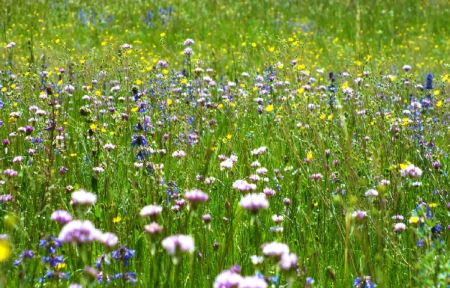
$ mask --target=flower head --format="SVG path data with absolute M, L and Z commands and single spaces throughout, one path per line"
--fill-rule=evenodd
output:
M 96 203 L 97 197 L 96 195 L 90 192 L 85 191 L 83 188 L 72 193 L 72 205 L 92 205 Z
M 181 253 L 193 253 L 195 249 L 194 242 L 193 238 L 191 236 L 179 234 L 180 235 L 176 235 L 170 236 L 166 238 L 162 241 L 162 245 L 170 255 L 175 256 L 176 256 Z
M 266 209 L 269 205 L 269 203 L 267 199 L 265 194 L 259 193 L 261 194 L 250 194 L 242 198 L 239 204 L 243 209 L 248 210 L 254 213 L 255 213 L 262 209 Z

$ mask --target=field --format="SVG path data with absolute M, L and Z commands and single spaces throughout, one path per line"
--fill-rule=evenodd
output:
M 3 0 L 0 12 L 0 213 L 0 287 L 213 287 L 217 288 L 290 287 L 447 287 L 450 283 L 449 165 L 450 103 L 450 3 L 438 0 L 363 1 L 359 0 L 163 1 Z

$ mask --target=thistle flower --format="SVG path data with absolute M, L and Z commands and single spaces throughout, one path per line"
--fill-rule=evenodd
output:
M 394 226 L 394 231 L 402 231 L 406 229 L 406 225 L 403 223 L 396 223 Z
M 180 150 L 181 151 L 177 151 L 173 152 L 172 157 L 177 158 L 182 158 L 186 156 L 186 153 L 184 151 Z
M 267 147 L 263 146 L 264 147 L 261 147 L 251 151 L 251 154 L 254 155 L 261 155 L 263 154 L 267 151 Z
M 366 191 L 364 195 L 367 197 L 377 197 L 378 195 L 378 191 L 377 191 L 374 189 L 370 189 Z
M 280 262 L 280 265 L 281 269 L 286 270 L 284 271 L 295 270 L 297 267 L 298 263 L 298 258 L 296 254 L 292 253 L 288 254 L 287 252 L 286 254 L 282 254 Z
M 11 178 L 17 175 L 18 173 L 18 172 L 12 169 L 8 169 L 4 170 L 3 174 L 6 176 L 11 177 Z
M 259 193 L 261 194 L 250 194 L 244 197 L 240 200 L 239 204 L 243 209 L 248 210 L 254 213 L 255 213 L 262 209 L 266 209 L 269 205 L 269 203 L 266 198 L 265 194 Z
M 241 288 L 267 288 L 268 286 L 267 282 L 263 279 L 257 276 L 250 276 L 243 278 L 240 282 L 238 287 Z
M 185 197 L 187 201 L 189 201 L 194 208 L 196 208 L 201 202 L 205 202 L 208 201 L 209 197 L 206 193 L 200 190 L 194 189 L 195 190 L 191 190 L 185 193 Z
M 93 224 L 88 220 L 84 221 L 78 220 L 73 220 L 65 225 L 61 230 L 59 235 L 58 240 L 64 243 L 72 243 L 79 244 L 88 243 L 96 241 L 100 239 L 102 235 L 101 231 L 95 228 Z
M 143 207 L 140 212 L 140 215 L 143 217 L 148 217 L 146 216 L 154 217 L 158 215 L 162 212 L 163 207 L 156 205 L 150 205 Z
M 162 231 L 162 227 L 158 224 L 155 222 L 153 222 L 149 225 L 145 225 L 144 228 L 146 233 L 151 234 L 157 234 L 161 232 Z
M 289 248 L 287 244 L 276 242 L 270 242 L 272 243 L 267 243 L 262 245 L 262 252 L 265 256 L 274 257 L 277 261 L 281 259 L 282 255 L 287 254 L 289 254 Z
M 183 44 L 183 45 L 187 47 L 188 46 L 190 46 L 194 44 L 195 43 L 194 40 L 193 40 L 189 38 L 185 40 Z
M 403 177 L 420 178 L 421 174 L 422 176 L 422 171 L 421 169 L 417 167 L 412 164 L 411 164 L 406 167 L 406 168 L 401 170 L 401 176 Z
M 117 245 L 118 241 L 118 237 L 113 233 L 108 232 L 101 235 L 99 240 L 105 247 L 110 248 L 111 248 Z
M 237 180 L 233 183 L 232 187 L 240 191 L 241 192 L 253 191 L 256 190 L 256 184 L 250 184 L 246 181 L 244 180 Z
M 358 210 L 352 213 L 352 215 L 353 218 L 363 219 L 367 217 L 367 213 L 366 211 Z
M 179 234 L 181 235 L 176 235 L 170 236 L 166 238 L 162 241 L 162 245 L 171 256 L 177 256 L 182 253 L 193 253 L 195 249 L 193 237 L 186 235 Z
M 94 205 L 97 199 L 97 196 L 94 194 L 90 192 L 85 191 L 83 188 L 72 193 L 72 205 Z
M 239 286 L 243 279 L 243 277 L 239 274 L 233 271 L 228 270 L 224 270 L 217 276 L 213 285 L 214 288 L 226 288 L 239 287 Z
M 56 210 L 58 211 L 54 211 L 51 215 L 51 220 L 58 222 L 62 224 L 65 224 L 69 222 L 73 219 L 71 214 L 68 212 L 64 210 Z

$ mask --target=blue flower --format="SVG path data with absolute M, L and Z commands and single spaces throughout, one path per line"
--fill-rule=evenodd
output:
M 430 74 L 427 74 L 426 80 L 425 89 L 433 89 L 433 81 L 434 75 L 432 73 L 428 73 Z
M 124 266 L 128 266 L 129 264 L 129 260 L 134 257 L 136 251 L 128 249 L 127 246 L 119 246 L 119 249 L 112 252 L 112 257 L 117 260 L 122 260 L 122 258 L 124 262 Z

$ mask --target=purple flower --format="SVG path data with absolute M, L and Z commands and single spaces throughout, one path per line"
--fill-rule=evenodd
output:
M 81 189 L 72 193 L 72 205 L 92 205 L 96 203 L 97 197 L 96 195 L 90 192 L 88 192 L 82 189 Z
M 122 260 L 122 258 L 124 262 L 124 266 L 128 266 L 129 264 L 129 260 L 134 257 L 136 251 L 128 249 L 127 246 L 119 246 L 119 249 L 112 252 L 112 257 L 117 260 Z
M 276 242 L 270 242 L 272 243 L 267 243 L 262 245 L 262 253 L 266 256 L 273 257 L 277 259 L 279 259 L 285 254 L 289 254 L 289 248 L 287 244 Z
M 4 170 L 4 175 L 5 175 L 9 177 L 13 177 L 17 175 L 18 173 L 18 172 L 12 169 L 8 169 Z
M 159 215 L 162 211 L 163 207 L 155 205 L 149 205 L 144 207 L 143 207 L 140 212 L 140 215 L 144 217 L 148 216 L 153 217 Z
M 266 198 L 265 194 L 259 193 L 261 194 L 250 194 L 242 198 L 239 204 L 243 209 L 248 210 L 254 213 L 255 213 L 262 209 L 266 209 L 269 205 L 269 203 Z
M 118 237 L 113 233 L 108 232 L 103 234 L 100 237 L 100 242 L 105 246 L 109 248 L 111 248 L 117 245 L 118 241 Z
M 153 222 L 149 225 L 145 225 L 144 228 L 146 233 L 151 234 L 157 234 L 161 232 L 162 231 L 162 227 L 158 224 L 155 222 Z
M 84 221 L 78 220 L 73 220 L 65 225 L 61 230 L 58 238 L 61 242 L 66 243 L 73 243 L 80 244 L 93 242 L 101 239 L 102 234 L 100 230 L 96 229 L 92 223 L 88 220 Z
M 394 226 L 394 231 L 402 231 L 406 229 L 406 225 L 403 223 L 396 223 Z
M 243 278 L 239 284 L 238 288 L 267 288 L 268 286 L 267 282 L 263 279 L 257 276 L 249 276 L 244 278 Z
M 194 189 L 195 190 L 191 190 L 185 193 L 185 197 L 187 201 L 188 201 L 192 204 L 194 208 L 200 204 L 200 203 L 208 201 L 209 197 L 206 193 L 200 190 Z
M 371 283 L 371 276 L 364 276 L 360 278 L 359 277 L 355 279 L 354 284 L 353 286 L 356 288 L 372 288 L 376 287 L 376 283 L 375 285 L 372 281 Z
M 162 245 L 167 251 L 170 255 L 175 256 L 179 254 L 179 253 L 183 253 L 187 252 L 189 253 L 193 253 L 195 249 L 193 237 L 186 235 L 179 234 L 181 235 L 176 235 L 170 236 L 166 238 L 162 241 Z
M 352 217 L 360 220 L 365 219 L 367 216 L 367 212 L 365 211 L 358 210 L 352 213 Z
M 58 222 L 62 224 L 65 224 L 73 220 L 72 215 L 68 212 L 64 210 L 56 210 L 58 211 L 54 211 L 51 215 L 51 220 Z
M 289 254 L 285 253 L 286 254 L 282 254 L 280 262 L 280 268 L 287 271 L 296 269 L 297 267 L 298 258 L 296 254 L 292 253 Z
M 226 288 L 239 287 L 239 285 L 243 279 L 243 277 L 239 274 L 233 271 L 228 270 L 224 270 L 217 276 L 213 285 L 214 288 Z
M 195 43 L 194 40 L 193 40 L 189 38 L 185 40 L 183 44 L 185 46 L 190 46 Z
M 232 187 L 240 191 L 241 192 L 253 191 L 256 190 L 256 184 L 250 184 L 246 181 L 244 180 L 237 180 L 233 183 Z
M 193 50 L 192 49 L 188 47 L 189 48 L 184 49 L 183 54 L 188 56 L 194 54 Z

